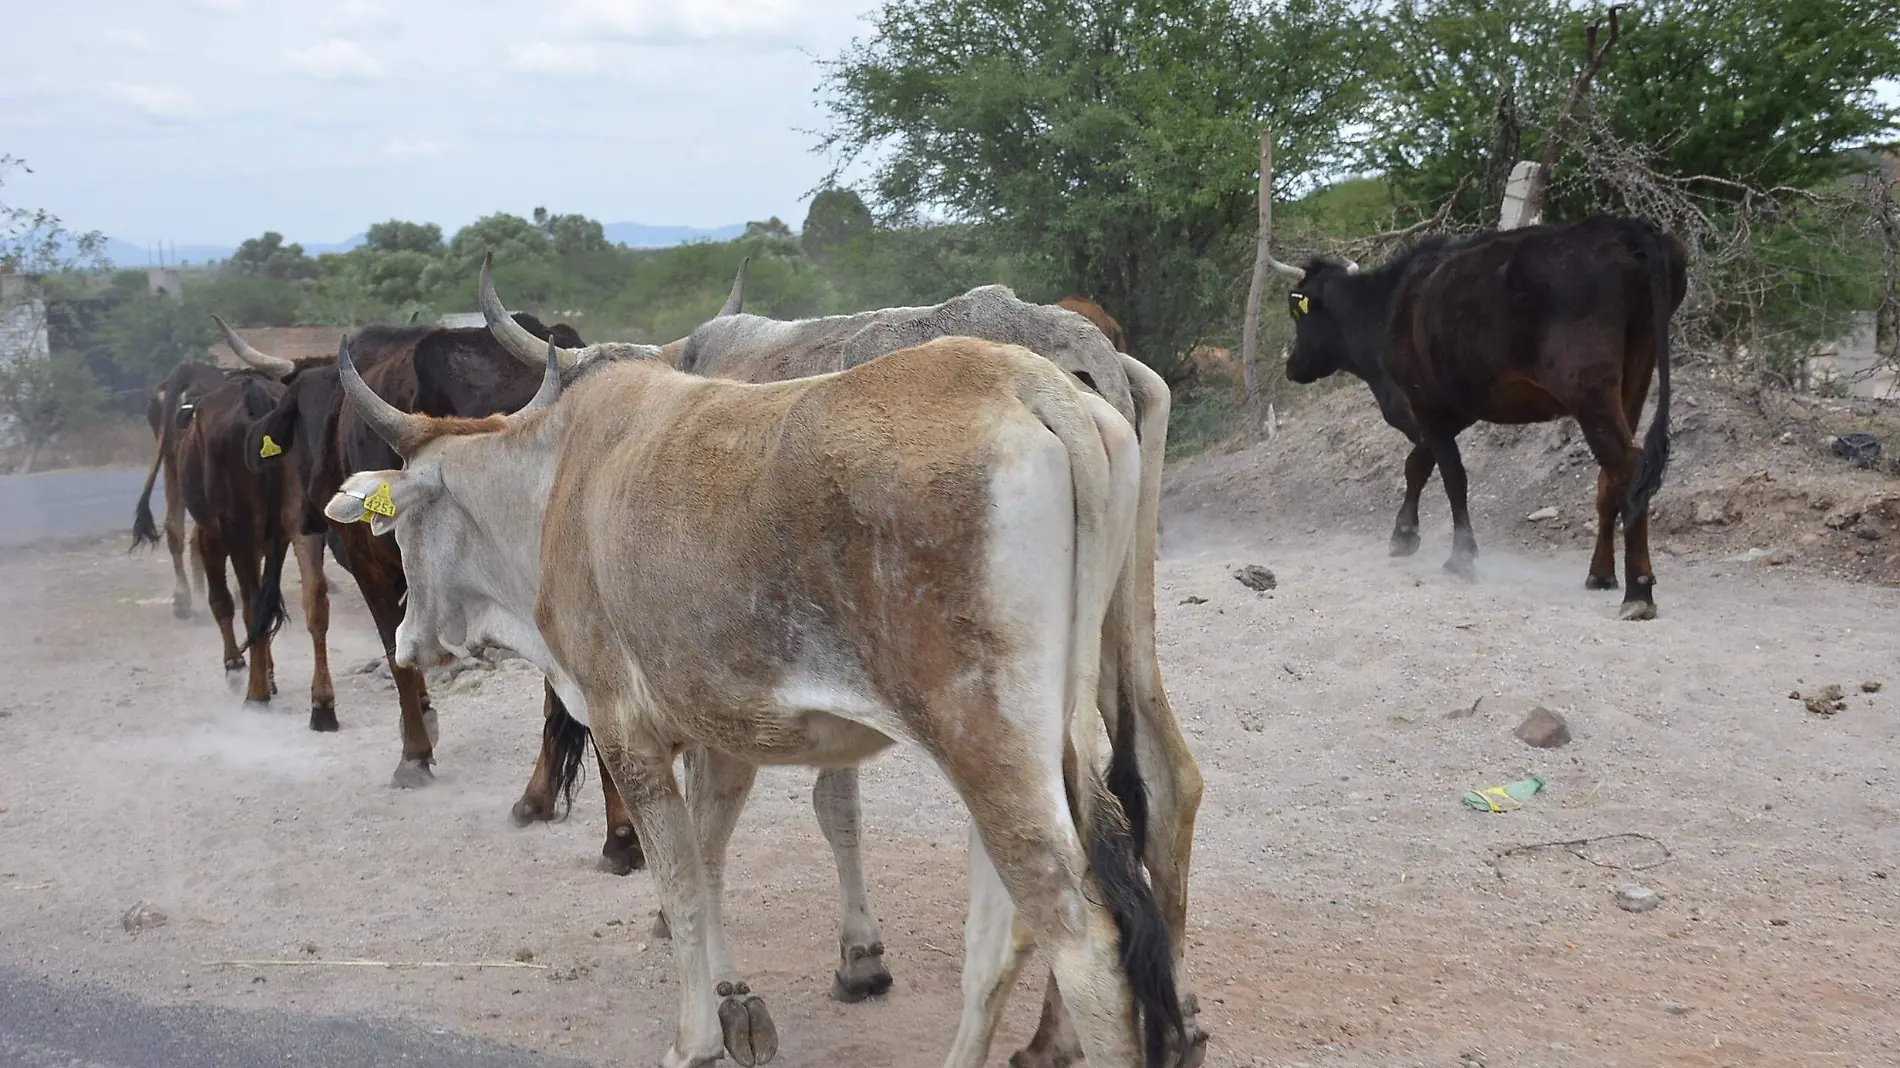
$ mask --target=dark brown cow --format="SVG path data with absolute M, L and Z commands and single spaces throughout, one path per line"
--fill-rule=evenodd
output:
M 1088 298 L 1072 294 L 1057 302 L 1057 306 L 1077 313 L 1086 318 L 1102 332 L 1117 352 L 1127 353 L 1125 333 L 1119 323 L 1098 304 Z
M 275 690 L 269 644 L 280 620 L 253 615 L 264 563 L 288 550 L 288 535 L 282 522 L 283 478 L 279 471 L 253 472 L 243 460 L 244 439 L 251 422 L 270 411 L 284 387 L 260 374 L 246 372 L 230 376 L 224 383 L 197 398 L 180 416 L 188 421 L 176 445 L 182 500 L 196 526 L 191 539 L 208 584 L 207 599 L 222 638 L 225 670 L 234 671 L 245 668 L 244 651 L 250 652 L 246 703 L 267 704 Z M 226 578 L 227 561 L 235 575 L 247 632 L 245 647 L 238 644 L 233 623 L 236 608 Z
M 404 613 L 405 584 L 399 550 L 392 536 L 372 537 L 366 524 L 332 524 L 321 511 L 349 474 L 400 465 L 398 459 L 346 404 L 333 366 L 295 381 L 276 407 L 252 428 L 247 456 L 263 464 L 261 441 L 267 433 L 283 451 L 275 462 L 295 465 L 302 488 L 302 531 L 327 535 L 334 555 L 352 575 L 367 604 L 389 655 Z M 453 329 L 413 326 L 368 326 L 347 340 L 360 373 L 383 396 L 404 409 L 434 416 L 481 417 L 517 408 L 538 389 L 539 376 L 510 357 L 485 328 Z M 398 693 L 403 753 L 391 783 L 408 789 L 430 783 L 438 723 L 421 672 L 390 663 Z M 644 863 L 631 818 L 608 777 L 603 774 L 609 827 L 600 865 L 623 875 Z M 519 823 L 553 819 L 557 813 L 556 780 L 561 770 L 551 758 L 557 738 L 544 736 L 542 756 L 513 814 Z M 563 324 L 549 328 L 523 312 L 515 318 L 537 337 L 568 345 L 582 345 L 579 335 Z M 571 721 L 549 719 L 551 731 Z M 544 716 L 553 709 L 550 697 L 544 699 Z
M 173 613 L 178 619 L 188 619 L 192 616 L 191 588 L 186 566 L 186 511 L 183 500 L 177 452 L 179 432 L 198 398 L 226 383 L 227 373 L 209 363 L 189 362 L 179 364 L 164 380 L 153 386 L 148 395 L 148 421 L 155 438 L 155 454 L 135 510 L 132 549 L 159 544 L 160 534 L 150 506 L 151 495 L 162 473 L 167 511 L 164 526 L 164 538 L 174 569 Z M 198 572 L 196 584 L 201 592 L 204 587 L 204 575 Z M 190 558 L 195 571 L 200 561 L 195 553 Z
M 1670 385 L 1669 320 L 1686 292 L 1686 252 L 1678 241 L 1639 219 L 1597 216 L 1576 223 L 1534 227 L 1459 239 L 1431 238 L 1371 272 L 1321 257 L 1302 270 L 1272 260 L 1278 271 L 1299 278 L 1288 299 L 1296 336 L 1285 373 L 1295 383 L 1309 383 L 1343 370 L 1368 382 L 1387 421 L 1414 443 L 1406 464 L 1407 489 L 1391 540 L 1392 555 L 1408 555 L 1418 549 L 1418 498 L 1435 464 L 1441 470 L 1454 521 L 1454 546 L 1446 570 L 1474 579 L 1477 548 L 1467 509 L 1467 481 L 1455 437 L 1476 422 L 1519 424 L 1575 417 L 1601 468 L 1598 481 L 1599 533 L 1586 584 L 1591 589 L 1616 589 L 1613 538 L 1619 515 L 1626 526 L 1624 620 L 1655 616 L 1648 534 L 1648 504 L 1661 484 L 1668 458 Z M 1634 438 L 1654 370 L 1660 378 L 1656 413 L 1640 450 Z

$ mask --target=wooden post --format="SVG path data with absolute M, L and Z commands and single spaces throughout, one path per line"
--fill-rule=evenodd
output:
M 1241 357 L 1246 402 L 1250 413 L 1257 416 L 1261 405 L 1261 385 L 1256 363 L 1261 305 L 1269 265 L 1272 230 L 1271 184 L 1272 178 L 1272 147 L 1270 129 L 1263 127 L 1260 134 L 1259 194 L 1258 212 L 1259 220 L 1256 253 L 1243 322 Z

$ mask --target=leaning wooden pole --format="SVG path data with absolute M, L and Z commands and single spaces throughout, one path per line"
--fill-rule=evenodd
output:
M 1272 226 L 1271 188 L 1272 176 L 1272 147 L 1270 130 L 1263 127 L 1260 133 L 1260 148 L 1258 214 L 1259 220 L 1256 253 L 1244 316 L 1241 352 L 1241 361 L 1246 402 L 1251 414 L 1257 418 L 1262 407 L 1261 384 L 1257 366 L 1260 314 L 1267 274 L 1270 270 Z

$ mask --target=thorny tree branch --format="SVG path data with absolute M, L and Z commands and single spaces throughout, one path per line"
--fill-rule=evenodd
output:
M 1564 133 L 1595 76 L 1605 61 L 1619 37 L 1619 6 L 1612 5 L 1608 11 L 1609 35 L 1599 50 L 1597 43 L 1601 22 L 1593 21 L 1586 29 L 1585 63 L 1547 137 L 1541 168 L 1527 199 L 1527 217 L 1533 220 L 1541 216 L 1546 200 L 1546 191 L 1561 148 Z

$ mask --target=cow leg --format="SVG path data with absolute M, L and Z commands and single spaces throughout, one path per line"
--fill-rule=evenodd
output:
M 301 535 L 294 538 L 293 544 L 299 567 L 302 609 L 313 650 L 313 663 L 309 728 L 314 731 L 335 731 L 340 728 L 336 717 L 334 684 L 328 660 L 327 637 L 329 622 L 329 586 L 324 569 L 324 539 L 322 535 Z
M 1389 544 L 1389 555 L 1395 557 L 1411 556 L 1420 546 L 1419 523 L 1419 508 L 1421 496 L 1436 463 L 1432 450 L 1422 444 L 1415 444 L 1405 460 L 1406 490 Z
M 607 834 L 597 866 L 599 870 L 623 876 L 646 866 L 643 850 L 630 812 L 604 762 L 600 759 L 599 766 L 607 825 Z
M 1599 515 L 1609 517 L 1602 530 L 1598 553 L 1604 563 L 1610 589 L 1614 587 L 1614 564 L 1608 542 L 1613 535 L 1615 518 L 1626 506 L 1629 488 L 1640 453 L 1625 410 L 1621 406 L 1598 413 L 1579 413 L 1578 423 L 1600 466 L 1599 483 Z M 1654 579 L 1648 552 L 1648 514 L 1625 522 L 1625 596 L 1620 615 L 1625 621 L 1654 619 L 1656 612 L 1653 596 Z M 1597 559 L 1593 557 L 1591 577 L 1597 577 Z
M 421 671 L 396 664 L 394 657 L 395 635 L 404 614 L 396 592 L 358 575 L 358 584 L 377 626 L 398 693 L 403 755 L 390 783 L 393 787 L 408 789 L 426 786 L 433 781 L 434 711 L 428 704 L 425 679 Z
M 1585 584 L 1588 590 L 1609 590 L 1618 588 L 1613 547 L 1616 534 L 1616 520 L 1622 504 L 1615 494 L 1612 477 L 1608 469 L 1600 469 L 1597 480 L 1597 510 L 1599 525 L 1594 549 Z
M 253 625 L 253 607 L 261 583 L 259 555 L 249 544 L 230 554 L 229 560 L 235 573 L 244 627 L 248 634 Z M 248 707 L 267 708 L 274 692 L 273 667 L 270 653 L 271 637 L 267 635 L 250 647 L 250 661 L 245 703 Z M 284 547 L 278 546 L 272 550 L 282 552 Z
M 511 810 L 511 815 L 517 826 L 525 827 L 536 822 L 551 822 L 555 817 L 555 806 L 553 771 L 555 738 L 544 729 L 536 762 L 524 791 Z M 544 686 L 544 721 L 552 714 L 555 706 L 553 690 Z
M 227 673 L 245 669 L 245 659 L 239 648 L 233 626 L 236 607 L 228 587 L 225 570 L 226 550 L 221 540 L 200 523 L 193 531 L 193 540 L 203 571 L 207 577 L 207 603 L 222 638 L 224 667 Z
M 988 1052 L 1012 988 L 1035 941 L 1030 929 L 1022 922 L 973 822 L 969 832 L 968 859 L 970 902 L 965 931 L 965 949 L 962 978 L 963 1005 L 958 1031 L 945 1064 L 946 1068 L 979 1068 L 987 1062 Z M 1011 1059 L 1011 1066 L 1029 1064 L 1066 1065 L 1073 1060 L 1025 1061 L 1021 1052 Z M 1077 1051 L 1081 1046 L 1072 1029 L 1066 1029 Z M 1055 991 L 1053 974 L 1048 990 Z M 1048 1021 L 1048 1009 L 1045 1005 L 1045 1025 Z
M 730 838 L 757 775 L 755 766 L 702 746 L 688 747 L 684 755 L 687 800 L 697 834 L 704 874 L 703 919 L 708 968 L 721 1001 L 718 1012 L 724 1045 L 736 1062 L 748 1067 L 769 1061 L 777 1051 L 777 1030 L 764 1001 L 753 993 L 731 957 L 723 925 L 723 889 L 725 857 Z
M 1427 441 L 1440 471 L 1452 513 L 1454 531 L 1452 554 L 1444 566 L 1446 571 L 1468 581 L 1475 581 L 1477 577 L 1475 563 L 1478 549 L 1468 510 L 1466 473 L 1455 439 L 1459 430 L 1448 431 L 1427 434 Z
M 191 588 L 187 581 L 187 564 L 186 513 L 180 476 L 175 462 L 168 461 L 163 464 L 165 506 L 166 510 L 164 528 L 167 548 L 173 564 L 175 583 L 172 605 L 175 618 L 189 620 L 193 615 Z M 198 576 L 200 589 L 204 587 L 202 563 L 194 554 L 194 562 L 199 563 Z
M 878 923 L 870 907 L 860 856 L 860 809 L 858 768 L 849 767 L 821 770 L 814 783 L 812 801 L 817 820 L 834 855 L 841 890 L 840 965 L 834 976 L 831 997 L 842 1002 L 852 1003 L 887 993 L 893 980 L 883 960 L 884 948 Z
M 706 881 L 695 828 L 673 772 L 670 754 L 656 745 L 636 750 L 603 726 L 619 718 L 613 702 L 590 695 L 585 707 L 603 712 L 595 718 L 597 747 L 625 798 L 629 799 L 666 916 L 670 917 L 671 937 L 680 1000 L 674 1040 L 661 1060 L 662 1068 L 706 1068 L 726 1053 L 718 1004 L 710 971 L 705 921 Z
M 606 809 L 608 832 L 597 867 L 602 871 L 623 876 L 644 867 L 644 859 L 631 814 L 617 789 L 604 761 L 597 758 Z M 548 822 L 554 820 L 556 807 L 553 769 L 555 758 L 556 739 L 544 730 L 535 766 L 521 796 L 510 811 L 516 825 L 524 827 L 535 822 Z M 544 699 L 544 720 L 553 713 L 554 706 L 553 690 L 549 688 Z

